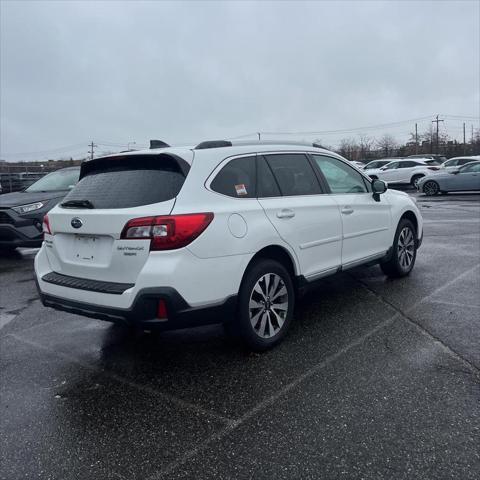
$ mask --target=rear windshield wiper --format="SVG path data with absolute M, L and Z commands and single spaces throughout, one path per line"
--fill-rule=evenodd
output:
M 82 208 L 93 209 L 95 208 L 93 204 L 93 203 L 88 200 L 68 200 L 68 201 L 61 203 L 61 207 L 68 208 Z

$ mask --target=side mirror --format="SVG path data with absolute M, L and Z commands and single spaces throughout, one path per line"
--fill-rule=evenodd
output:
M 451 170 L 450 171 L 451 174 L 456 174 L 460 173 L 460 169 L 459 168 L 455 168 Z
M 379 169 L 383 171 L 387 169 L 387 167 L 385 166 L 384 166 Z
M 375 201 L 380 201 L 380 194 L 381 194 L 385 193 L 388 187 L 386 183 L 383 181 L 378 179 L 374 179 L 376 180 L 373 180 L 372 185 L 373 197 Z

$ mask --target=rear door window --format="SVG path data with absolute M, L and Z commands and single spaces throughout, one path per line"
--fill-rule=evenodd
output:
M 128 208 L 157 203 L 173 199 L 177 196 L 184 183 L 189 167 L 185 161 L 177 157 L 165 154 L 159 155 L 139 155 L 110 158 L 100 158 L 83 164 L 80 179 L 78 183 L 63 200 L 62 204 L 72 201 L 89 201 L 94 208 L 107 209 Z
M 302 154 L 273 154 L 264 156 L 274 175 L 283 196 L 313 195 L 322 193 L 315 173 L 306 155 Z
M 272 172 L 265 159 L 265 158 L 259 156 L 257 159 L 257 194 L 258 198 L 277 197 L 281 196 L 280 190 L 276 180 Z
M 210 188 L 214 191 L 221 194 L 236 198 L 255 198 L 256 194 L 255 190 L 256 176 L 255 156 L 235 158 L 229 162 L 223 167 L 210 184 Z

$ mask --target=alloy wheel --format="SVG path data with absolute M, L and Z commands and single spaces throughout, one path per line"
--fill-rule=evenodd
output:
M 403 270 L 407 271 L 410 267 L 414 259 L 415 253 L 415 242 L 414 235 L 412 231 L 409 227 L 404 227 L 401 231 L 398 239 L 397 250 L 398 260 L 400 265 Z
M 438 184 L 436 182 L 432 181 L 429 181 L 425 183 L 423 189 L 424 193 L 428 196 L 431 196 L 437 194 L 439 190 Z
M 286 319 L 288 310 L 288 292 L 285 284 L 282 278 L 278 274 L 272 273 L 267 273 L 260 278 L 256 283 L 250 295 L 249 308 L 250 321 L 253 329 L 258 336 L 262 338 L 270 338 L 277 334 L 281 329 Z

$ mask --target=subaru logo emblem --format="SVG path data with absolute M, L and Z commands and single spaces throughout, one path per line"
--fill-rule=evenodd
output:
M 72 217 L 71 223 L 72 227 L 76 229 L 80 228 L 83 224 L 82 220 L 80 218 L 76 217 L 74 217 L 73 219 Z

